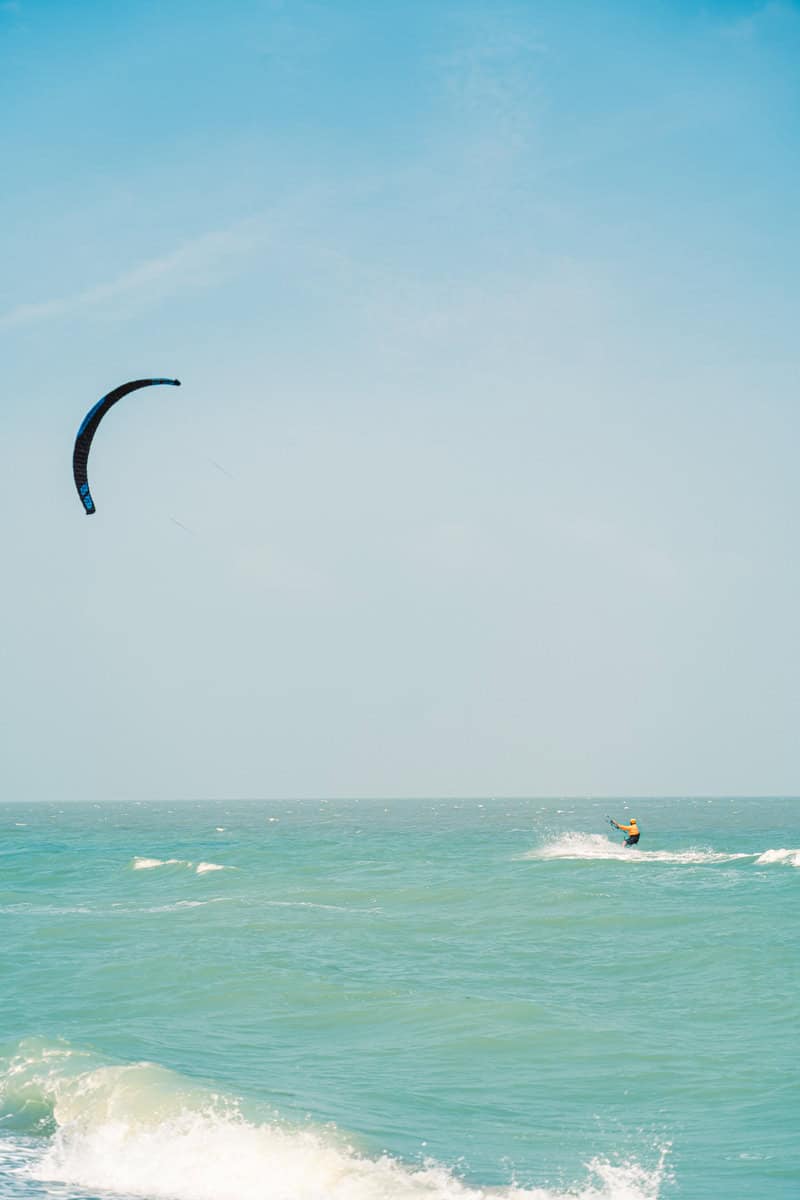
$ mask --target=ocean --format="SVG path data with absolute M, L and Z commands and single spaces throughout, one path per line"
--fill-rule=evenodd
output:
M 788 799 L 484 800 L 0 804 L 0 1197 L 4 1200 L 113 1200 L 475 1200 L 490 1196 L 523 1200 L 798 1200 L 800 1187 L 798 899 L 800 895 L 800 802 Z M 639 848 L 624 850 L 606 815 L 622 821 L 634 814 L 643 830 Z

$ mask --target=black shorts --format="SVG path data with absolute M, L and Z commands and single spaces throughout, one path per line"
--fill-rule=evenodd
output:
M 636 834 L 634 835 L 629 835 L 626 839 L 624 844 L 627 846 L 632 846 L 637 844 L 640 838 L 640 834 Z

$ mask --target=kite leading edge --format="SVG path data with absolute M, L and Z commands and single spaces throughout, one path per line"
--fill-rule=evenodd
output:
M 77 433 L 73 453 L 73 473 L 76 488 L 86 514 L 91 516 L 96 510 L 91 494 L 88 479 L 88 459 L 92 441 L 100 423 L 110 408 L 126 395 L 138 389 L 154 385 L 166 385 L 181 386 L 178 379 L 152 378 L 131 381 L 121 385 L 104 396 L 87 413 Z

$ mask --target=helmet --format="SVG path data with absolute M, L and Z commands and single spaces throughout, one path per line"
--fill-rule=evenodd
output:
M 635 817 L 631 817 L 630 820 L 630 824 L 637 824 L 637 821 Z

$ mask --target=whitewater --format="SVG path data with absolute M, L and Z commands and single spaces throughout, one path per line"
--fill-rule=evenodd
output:
M 5 1200 L 398 1200 L 705 1200 L 783 1200 L 800 1195 L 796 1069 L 800 1023 L 796 923 L 800 857 L 800 805 L 788 799 L 488 800 L 251 802 L 106 805 L 0 804 L 0 1199 Z M 644 835 L 628 850 L 606 820 L 637 816 Z

